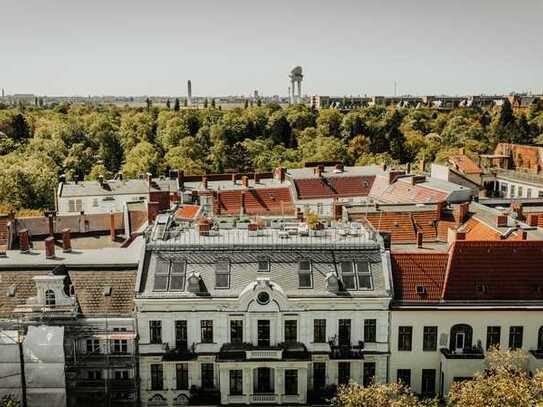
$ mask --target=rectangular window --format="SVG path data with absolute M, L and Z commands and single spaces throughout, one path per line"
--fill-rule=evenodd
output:
M 376 342 L 376 319 L 365 319 L 364 322 L 364 342 L 366 342 L 371 343 Z
M 349 319 L 340 319 L 338 322 L 338 342 L 340 346 L 350 346 L 351 344 L 351 320 Z
M 114 339 L 112 343 L 112 351 L 113 353 L 122 354 L 126 354 L 128 351 L 128 341 L 124 339 Z
M 269 272 L 270 270 L 270 261 L 268 257 L 258 257 L 258 262 L 257 260 L 258 268 L 258 272 Z
M 434 397 L 436 392 L 436 369 L 422 369 L 422 375 L 421 392 L 424 397 Z
M 183 291 L 184 289 L 186 269 L 186 262 L 183 260 L 177 260 L 172 262 L 170 272 L 169 291 Z
M 201 378 L 202 388 L 205 389 L 213 389 L 214 387 L 214 365 L 211 363 L 202 363 L 201 366 Z
M 86 353 L 99 353 L 100 351 L 100 341 L 97 339 L 87 339 L 86 342 Z
M 154 278 L 154 282 L 153 291 L 167 291 L 168 287 L 169 274 L 170 266 L 170 261 L 159 257 L 157 257 L 156 261 L 156 265 Z
M 128 370 L 118 370 L 114 371 L 114 378 L 117 380 L 128 380 L 129 378 L 129 374 Z
M 347 290 L 356 290 L 356 285 L 353 265 L 353 261 L 342 261 L 340 264 L 342 280 L 344 288 Z
M 153 291 L 183 291 L 185 282 L 186 262 L 183 260 L 178 260 L 172 261 L 157 256 L 156 262 L 154 286 Z
M 163 369 L 162 364 L 153 364 L 150 366 L 151 370 L 151 389 L 154 390 L 162 390 L 163 388 Z
M 161 331 L 162 333 L 161 326 L 161 321 L 155 320 L 153 321 L 149 321 L 150 339 L 150 343 L 153 344 L 161 344 L 162 342 Z
M 295 320 L 287 320 L 285 321 L 284 330 L 284 338 L 285 342 L 291 342 L 289 343 L 297 342 L 297 321 Z
M 346 290 L 356 290 L 357 288 L 360 290 L 372 289 L 372 283 L 371 274 L 369 268 L 369 263 L 365 261 L 341 261 L 340 265 L 343 285 Z
M 270 321 L 268 320 L 258 320 L 257 325 L 257 334 L 258 346 L 267 347 L 265 346 L 270 346 Z
M 399 328 L 398 343 L 398 350 L 401 351 L 411 351 L 412 349 L 412 327 L 408 326 L 400 326 Z
M 179 390 L 188 390 L 189 388 L 188 377 L 188 364 L 186 363 L 179 363 L 177 364 L 176 365 L 176 389 Z
M 299 279 L 299 288 L 311 288 L 312 286 L 311 269 L 311 261 L 309 260 L 303 260 L 299 261 L 298 269 Z
M 204 343 L 213 343 L 213 321 L 211 320 L 202 320 L 201 323 L 201 342 Z
M 522 348 L 523 336 L 523 327 L 521 326 L 512 326 L 511 328 L 510 326 L 509 343 L 509 347 L 512 349 L 518 349 Z
M 230 288 L 230 263 L 229 259 L 219 259 L 215 265 L 215 275 L 216 279 L 215 288 Z
M 286 369 L 285 372 L 285 394 L 288 395 L 297 395 L 298 393 L 298 370 L 294 369 Z
M 366 387 L 370 386 L 373 383 L 375 376 L 376 365 L 375 362 L 364 362 L 363 371 L 363 386 Z
M 495 346 L 499 346 L 501 342 L 501 327 L 499 326 L 488 326 L 487 329 L 487 339 L 486 348 L 487 350 L 492 347 Z
M 242 370 L 231 370 L 229 371 L 230 379 L 230 395 L 242 395 L 243 393 L 243 375 Z
M 347 385 L 349 384 L 350 376 L 350 362 L 339 362 L 338 365 L 338 384 L 341 385 Z
M 102 378 L 102 371 L 100 370 L 91 370 L 87 371 L 87 378 L 90 380 L 101 380 Z
M 411 385 L 411 369 L 398 369 L 397 372 L 397 381 L 409 386 Z
M 372 280 L 368 262 L 364 261 L 356 261 L 356 269 L 358 285 L 358 289 L 361 290 L 372 289 Z
M 313 365 L 313 388 L 314 390 L 318 390 L 324 388 L 326 384 L 326 363 L 320 362 L 314 362 Z
M 185 351 L 188 349 L 187 330 L 187 320 L 176 320 L 175 323 L 175 341 L 176 349 Z
M 423 351 L 436 351 L 437 349 L 437 327 L 435 326 L 425 326 L 423 329 Z
M 242 344 L 243 342 L 243 321 L 241 320 L 234 320 L 230 321 L 230 342 L 234 344 Z
M 315 319 L 314 322 L 314 343 L 325 343 L 326 341 L 326 319 Z

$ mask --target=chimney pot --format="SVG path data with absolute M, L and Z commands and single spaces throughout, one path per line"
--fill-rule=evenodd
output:
M 55 257 L 55 241 L 54 237 L 50 236 L 45 239 L 45 254 L 47 259 L 54 259 Z
M 232 173 L 231 178 L 233 184 L 236 184 L 237 175 L 236 173 Z
M 62 230 L 63 251 L 63 252 L 67 253 L 72 251 L 71 242 L 71 230 L 68 228 Z
M 202 185 L 204 190 L 207 190 L 208 188 L 208 178 L 205 176 L 203 176 L 202 179 Z
M 280 183 L 283 183 L 285 180 L 286 175 L 286 171 L 285 168 L 281 167 L 279 167 L 275 169 L 274 178 L 280 181 Z
M 255 171 L 254 176 L 254 183 L 256 184 L 260 182 L 260 176 L 257 171 L 256 173 Z
M 28 229 L 22 229 L 19 233 L 19 241 L 20 249 L 21 253 L 28 253 L 30 250 L 30 242 Z
M 501 214 L 496 217 L 496 226 L 499 227 L 507 227 L 508 223 L 508 218 L 507 214 Z
M 523 230 L 521 232 L 521 240 L 527 240 L 527 231 Z
M 466 238 L 466 232 L 464 231 L 456 231 L 456 240 L 465 240 Z
M 148 202 L 147 205 L 147 212 L 148 224 L 149 224 L 153 223 L 157 216 L 159 212 L 159 202 Z

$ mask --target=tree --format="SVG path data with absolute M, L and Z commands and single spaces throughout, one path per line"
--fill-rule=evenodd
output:
M 336 109 L 323 109 L 320 113 L 317 119 L 317 128 L 320 134 L 324 136 L 338 137 L 339 138 L 341 134 L 341 126 L 343 118 L 342 114 Z
M 185 108 L 186 107 L 188 106 L 188 98 L 184 98 L 183 104 Z
M 180 103 L 179 98 L 176 98 L 174 104 L 174 111 L 179 111 L 180 109 Z
M 126 152 L 132 149 L 141 141 L 152 141 L 153 139 L 154 123 L 152 115 L 146 112 L 129 112 L 121 115 L 121 122 L 119 132 L 121 144 Z
M 166 103 L 166 107 L 169 111 L 171 107 L 170 103 L 170 100 L 168 99 L 167 99 Z
M 249 107 L 249 103 L 248 99 L 245 99 L 244 104 L 244 109 L 247 109 Z
M 211 103 L 211 108 L 213 108 L 213 110 L 216 106 L 216 102 L 214 98 L 212 98 Z
M 130 177 L 135 177 L 141 174 L 149 173 L 157 175 L 160 160 L 160 156 L 156 148 L 150 143 L 146 141 L 141 141 L 127 153 L 125 163 L 123 166 L 123 173 Z
M 182 170 L 188 174 L 193 174 L 197 175 L 205 173 L 205 167 L 202 159 L 203 155 L 203 151 L 201 147 L 192 136 L 187 136 L 181 140 L 181 145 L 171 148 L 165 156 L 165 163 L 172 168 Z
M 20 407 L 20 403 L 17 399 L 15 395 L 14 395 L 8 394 L 10 395 L 5 395 L 1 397 L 0 406 L 3 407 Z
M 208 108 L 208 100 L 209 99 L 205 98 L 203 106 L 204 108 Z
M 149 112 L 151 110 L 152 104 L 152 100 L 148 97 L 147 96 L 145 103 L 146 101 L 146 110 Z

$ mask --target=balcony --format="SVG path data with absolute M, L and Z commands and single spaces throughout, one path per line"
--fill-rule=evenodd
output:
M 268 350 L 250 350 L 245 352 L 247 360 L 270 359 L 277 360 L 282 360 L 283 349 L 270 349 Z
M 460 351 L 452 351 L 447 348 L 441 348 L 440 351 L 443 356 L 447 359 L 484 359 L 484 353 L 482 349 L 475 347 L 471 347 L 469 348 L 465 348 Z
M 194 360 L 197 358 L 197 354 L 192 350 L 185 348 L 177 348 L 173 349 L 167 349 L 162 358 L 163 361 L 183 361 Z
M 278 395 L 274 394 L 252 394 L 251 397 L 251 402 L 256 403 L 277 403 L 278 401 Z
M 248 343 L 238 344 L 227 343 L 222 346 L 220 350 L 218 359 L 224 361 L 266 360 L 309 360 L 309 353 L 304 344 L 298 343 L 282 343 L 276 346 L 259 346 Z
M 331 349 L 330 356 L 331 359 L 363 359 L 363 355 L 364 343 L 360 341 L 358 345 L 338 345 L 330 344 Z

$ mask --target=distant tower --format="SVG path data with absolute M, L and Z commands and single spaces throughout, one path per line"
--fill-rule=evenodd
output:
M 188 80 L 187 83 L 187 105 L 190 106 L 192 105 L 192 91 L 191 80 Z
M 254 94 L 253 96 L 255 100 L 257 100 L 259 96 L 258 90 L 254 90 Z
M 289 76 L 291 83 L 291 88 L 292 94 L 290 95 L 291 103 L 294 104 L 299 103 L 302 99 L 302 90 L 301 85 L 303 78 L 303 72 L 301 66 L 295 66 L 291 71 Z M 296 86 L 297 84 L 297 95 L 296 92 Z

